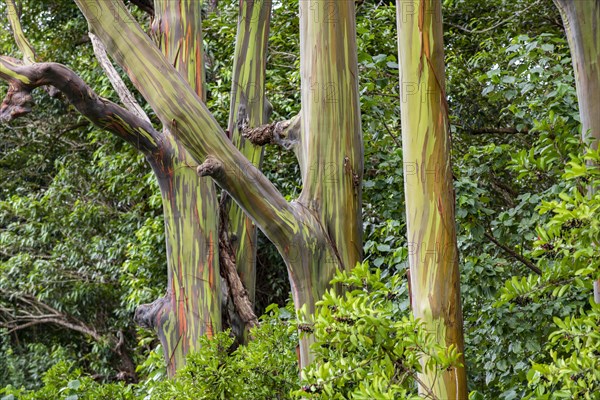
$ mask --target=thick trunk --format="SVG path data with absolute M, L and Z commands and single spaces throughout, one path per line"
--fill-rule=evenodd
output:
M 299 246 L 290 258 L 290 279 L 292 286 L 292 294 L 297 308 L 304 307 L 312 314 L 316 303 L 327 288 L 337 268 L 349 270 L 362 260 L 361 184 L 363 169 L 363 154 L 358 86 L 358 74 L 354 1 L 307 0 L 300 2 L 301 112 L 301 129 L 299 142 L 296 148 L 304 185 L 298 203 L 317 218 L 322 235 L 313 236 L 304 234 L 304 239 L 296 242 Z M 308 345 L 310 338 L 306 337 L 301 344 L 301 366 L 306 365 L 310 360 Z
M 600 102 L 600 0 L 575 1 L 571 0 L 555 0 L 555 3 L 560 10 L 571 51 L 575 77 L 583 139 L 591 144 L 592 148 L 597 149 L 600 139 L 600 113 L 598 109 Z M 594 298 L 596 303 L 600 303 L 600 278 L 594 282 Z M 589 187 L 591 195 L 597 191 L 598 187 Z
M 301 137 L 295 149 L 301 165 L 304 188 L 298 201 L 288 203 L 272 184 L 232 143 L 198 96 L 185 82 L 159 50 L 151 43 L 120 2 L 98 2 L 90 0 L 76 0 L 94 32 L 106 46 L 107 50 L 125 70 L 166 127 L 186 148 L 194 159 L 202 164 L 197 168 L 198 175 L 212 177 L 238 204 L 276 246 L 288 265 L 296 307 L 313 311 L 315 303 L 327 287 L 336 268 L 350 269 L 360 260 L 362 251 L 361 192 L 363 161 L 357 81 L 357 69 L 354 2 L 301 1 L 302 108 Z M 302 366 L 310 360 L 306 339 L 301 344 Z
M 211 336 L 221 330 L 221 296 L 218 257 L 218 220 L 217 213 L 218 203 L 213 183 L 209 180 L 200 180 L 193 168 L 186 164 L 190 159 L 186 151 L 165 131 L 161 144 L 161 151 L 151 163 L 158 179 L 163 200 L 167 255 L 168 279 L 166 296 L 149 305 L 140 306 L 136 312 L 136 321 L 142 325 L 156 329 L 163 348 L 168 371 L 171 376 L 184 364 L 187 353 L 198 349 L 199 338 L 203 335 Z
M 162 194 L 166 236 L 168 279 L 166 296 L 150 305 L 141 306 L 138 312 L 138 319 L 143 319 L 145 324 L 156 328 L 163 348 L 168 370 L 171 375 L 184 364 L 187 353 L 197 349 L 199 338 L 205 334 L 210 336 L 221 329 L 221 299 L 218 249 L 219 243 L 217 210 L 218 204 L 214 182 L 209 179 L 201 179 L 196 173 L 193 158 L 175 139 L 169 131 L 165 128 L 158 153 L 151 163 L 158 179 Z M 164 55 L 199 96 L 204 99 L 204 69 L 200 12 L 201 3 L 193 0 L 175 2 L 167 0 L 156 0 L 154 6 L 155 16 L 152 27 L 154 37 Z
M 464 349 L 457 249 L 454 213 L 454 196 L 450 158 L 450 143 L 447 105 L 445 95 L 445 80 L 441 12 L 441 1 L 435 0 L 405 1 L 397 0 L 397 10 L 402 128 L 407 226 L 409 249 L 411 300 L 414 315 L 422 320 L 437 342 L 445 346 L 453 345 L 461 354 Z M 443 371 L 424 369 L 420 375 L 421 381 L 441 399 L 467 399 L 465 368 L 451 368 Z M 428 391 L 420 387 L 423 395 Z

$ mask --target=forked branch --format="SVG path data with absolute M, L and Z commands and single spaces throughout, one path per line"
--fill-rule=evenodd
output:
M 230 195 L 280 249 L 289 243 L 302 224 L 298 219 L 294 208 L 265 176 L 233 145 L 205 105 L 131 16 L 121 1 L 101 2 L 89 0 L 75 0 L 89 22 L 90 30 L 99 37 L 114 61 L 123 67 L 140 93 L 144 96 L 164 125 L 186 148 L 195 160 L 201 163 L 210 155 L 219 160 L 223 166 L 223 174 L 212 175 L 213 179 Z

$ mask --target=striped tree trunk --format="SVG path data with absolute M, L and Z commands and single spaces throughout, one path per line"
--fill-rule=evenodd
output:
M 205 334 L 210 337 L 221 329 L 221 297 L 219 265 L 218 204 L 215 185 L 212 180 L 200 178 L 196 173 L 193 158 L 176 140 L 168 128 L 164 128 L 155 157 L 150 161 L 158 180 L 162 196 L 165 225 L 168 277 L 167 294 L 150 305 L 143 305 L 137 310 L 138 320 L 142 319 L 144 324 L 157 330 L 163 349 L 168 371 L 170 375 L 185 364 L 185 358 L 188 352 L 197 350 L 200 337 Z M 204 63 L 201 22 L 201 2 L 193 0 L 172 1 L 168 0 L 154 0 L 154 16 L 151 28 L 152 35 L 166 59 L 172 64 L 201 99 L 205 100 Z
M 452 182 L 448 112 L 445 91 L 445 78 L 441 10 L 441 0 L 397 0 L 397 12 L 400 82 L 402 139 L 404 166 L 406 208 L 409 253 L 411 298 L 413 314 L 424 322 L 427 330 L 432 333 L 439 344 L 446 346 L 454 346 L 459 352 L 463 353 L 463 329 L 454 210 L 454 192 Z M 453 368 L 443 371 L 424 369 L 420 376 L 422 382 L 440 399 L 467 399 L 465 368 Z M 427 389 L 420 385 L 420 393 L 427 394 Z M 424 357 L 423 366 L 428 361 Z
M 352 269 L 362 256 L 361 190 L 363 155 L 358 97 L 355 16 L 354 2 L 333 2 L 325 0 L 302 1 L 300 10 L 302 97 L 301 130 L 291 145 L 297 154 L 304 185 L 302 193 L 296 201 L 288 202 L 267 179 L 234 145 L 197 96 L 186 84 L 133 20 L 121 2 L 97 2 L 90 0 L 76 0 L 93 30 L 106 46 L 109 52 L 128 74 L 164 124 L 200 165 L 197 171 L 201 176 L 210 176 L 223 188 L 276 246 L 288 267 L 295 305 L 311 312 L 337 268 Z M 300 343 L 301 366 L 310 362 L 309 337 Z
M 257 168 L 261 167 L 263 155 L 262 147 L 255 146 L 242 136 L 242 128 L 253 128 L 267 123 L 271 112 L 271 107 L 265 96 L 265 74 L 272 1 L 266 0 L 256 0 L 254 1 L 240 1 L 232 82 L 230 111 L 227 131 L 233 142 L 243 155 Z M 254 223 L 228 195 L 225 196 L 221 211 L 228 216 L 222 220 L 225 226 L 220 227 L 228 234 L 222 236 L 231 247 L 232 257 L 235 261 L 238 273 L 247 292 L 249 302 L 254 306 L 255 296 L 256 274 L 257 229 Z M 250 323 L 239 317 L 232 326 L 241 340 L 247 339 L 246 331 Z M 236 321 L 239 326 L 235 326 Z

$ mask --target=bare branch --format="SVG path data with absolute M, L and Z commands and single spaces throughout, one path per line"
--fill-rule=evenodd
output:
M 136 100 L 125 84 L 109 59 L 104 46 L 100 40 L 92 33 L 90 31 L 89 35 L 96 57 L 106 74 L 124 106 L 131 112 L 138 117 L 150 123 L 150 119 Z
M 447 25 L 458 29 L 471 34 L 479 34 L 488 32 L 493 30 L 509 22 L 530 9 L 537 5 L 542 1 L 538 0 L 521 10 L 516 12 L 509 17 L 487 28 L 479 30 L 472 30 L 462 26 L 445 21 L 444 23 Z
M 263 125 L 255 128 L 246 128 L 242 130 L 242 136 L 257 146 L 263 146 L 269 144 L 276 144 L 288 149 L 292 148 L 299 143 L 299 137 L 301 129 L 300 120 L 300 113 L 298 115 L 289 120 L 281 121 Z
M 129 2 L 135 5 L 141 9 L 143 11 L 147 13 L 151 16 L 154 16 L 154 8 L 153 1 L 151 0 L 129 0 Z
M 0 326 L 8 329 L 8 333 L 14 332 L 20 330 L 36 325 L 43 324 L 55 324 L 89 336 L 97 341 L 102 341 L 102 335 L 98 334 L 96 330 L 79 320 L 60 312 L 54 308 L 42 302 L 34 296 L 27 294 L 14 293 L 4 290 L 0 290 L 1 294 L 15 304 L 14 310 L 7 307 L 0 307 L 0 316 L 5 320 L 0 322 Z
M 529 128 L 524 128 L 520 130 L 514 127 L 487 127 L 471 129 L 458 125 L 454 126 L 459 129 L 465 133 L 471 135 L 497 134 L 527 134 L 530 132 Z
M 521 255 L 509 247 L 505 245 L 500 242 L 491 234 L 487 232 L 484 232 L 484 236 L 497 246 L 499 247 L 507 253 L 512 257 L 519 261 L 528 268 L 532 271 L 538 275 L 542 275 L 542 271 L 530 260 Z

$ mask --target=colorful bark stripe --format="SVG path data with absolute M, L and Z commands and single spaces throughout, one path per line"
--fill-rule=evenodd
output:
M 453 346 L 462 353 L 464 349 L 458 265 L 458 252 L 456 240 L 448 114 L 445 92 L 445 79 L 441 14 L 441 2 L 437 0 L 404 1 L 397 0 L 397 10 L 401 106 L 402 141 L 404 164 L 406 211 L 409 252 L 411 303 L 415 317 L 420 318 L 439 343 L 444 346 Z M 440 399 L 467 399 L 465 368 L 453 368 L 443 371 L 423 368 L 420 378 L 427 388 L 420 386 L 420 393 L 427 394 L 429 389 Z M 424 357 L 423 366 L 428 361 Z

